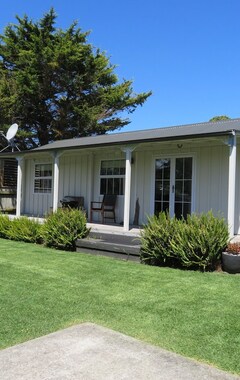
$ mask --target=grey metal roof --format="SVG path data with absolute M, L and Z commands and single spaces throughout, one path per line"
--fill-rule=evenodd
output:
M 133 144 L 143 142 L 159 141 L 188 138 L 192 138 L 212 136 L 223 135 L 229 134 L 233 130 L 240 132 L 240 118 L 216 122 L 209 122 L 176 126 L 153 129 L 130 132 L 122 132 L 95 136 L 61 140 L 33 149 L 31 152 L 37 152 L 53 150 L 94 147 L 110 145 L 127 144 Z

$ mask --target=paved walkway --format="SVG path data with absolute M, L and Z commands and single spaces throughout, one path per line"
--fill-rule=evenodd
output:
M 84 323 L 10 348 L 0 351 L 0 380 L 127 380 L 199 380 L 235 380 L 240 378 L 208 366 L 144 343 L 124 335 L 91 323 Z

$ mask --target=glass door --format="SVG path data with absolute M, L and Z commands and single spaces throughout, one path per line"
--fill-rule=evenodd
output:
M 180 157 L 182 158 L 174 157 L 176 158 L 157 159 L 155 162 L 155 204 L 154 211 L 156 215 L 162 211 L 168 211 L 172 217 L 174 215 L 178 218 L 184 217 L 185 218 L 191 213 L 192 205 L 192 157 Z
M 192 202 L 192 157 L 185 157 L 181 158 L 175 158 L 175 174 L 174 197 L 174 213 L 178 219 L 182 217 L 186 218 L 188 214 L 191 214 Z
M 169 212 L 170 208 L 170 176 L 171 160 L 169 159 L 157 159 L 155 162 L 155 214 L 159 214 L 159 212 L 165 211 Z

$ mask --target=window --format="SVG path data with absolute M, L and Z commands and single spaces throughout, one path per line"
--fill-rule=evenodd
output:
M 36 164 L 35 166 L 35 170 L 34 189 L 34 193 L 51 193 L 52 187 L 52 164 Z
M 100 193 L 101 195 L 106 194 L 123 195 L 124 193 L 125 171 L 125 160 L 107 160 L 101 162 L 100 175 Z

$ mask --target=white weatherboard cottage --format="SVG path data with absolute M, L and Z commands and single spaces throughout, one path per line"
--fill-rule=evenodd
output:
M 226 121 L 178 126 L 133 132 L 119 133 L 57 141 L 30 151 L 13 153 L 18 160 L 17 200 L 16 215 L 43 216 L 51 210 L 55 211 L 61 205 L 60 200 L 67 195 L 84 197 L 84 206 L 90 216 L 91 201 L 100 201 L 104 194 L 117 194 L 116 215 L 117 223 L 123 226 L 123 231 L 127 231 L 133 223 L 137 199 L 139 206 L 139 224 L 146 222 L 147 216 L 168 209 L 171 215 L 179 216 L 194 212 L 200 213 L 212 210 L 216 214 L 220 211 L 228 221 L 231 235 L 240 234 L 240 177 L 239 173 L 240 163 L 240 118 Z M 93 214 L 93 221 L 99 221 L 99 214 Z

